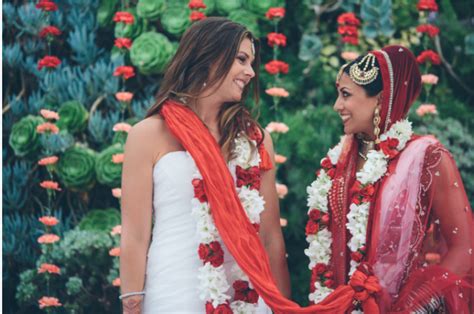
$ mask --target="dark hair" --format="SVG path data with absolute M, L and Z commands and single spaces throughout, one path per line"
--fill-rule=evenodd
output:
M 204 89 L 203 85 L 210 87 L 223 82 L 223 78 L 228 74 L 236 58 L 241 42 L 246 38 L 251 39 L 255 47 L 255 59 L 252 65 L 255 75 L 243 90 L 241 102 L 235 103 L 225 103 L 220 110 L 218 124 L 222 135 L 219 143 L 225 152 L 230 153 L 233 147 L 234 140 L 242 130 L 249 138 L 255 127 L 261 128 L 251 116 L 243 102 L 252 88 L 256 104 L 259 100 L 259 88 L 258 84 L 260 61 L 259 51 L 260 47 L 258 39 L 242 25 L 221 17 L 209 17 L 205 19 L 195 23 L 185 32 L 181 39 L 177 51 L 168 66 L 156 97 L 157 102 L 148 110 L 147 117 L 158 114 L 164 101 L 169 98 L 178 100 L 182 97 L 196 99 Z
M 382 75 L 381 73 L 379 64 L 376 58 L 375 57 L 375 61 L 374 66 L 379 68 L 379 71 L 376 79 L 372 82 L 368 84 L 364 85 L 358 85 L 361 86 L 366 92 L 367 96 L 371 97 L 375 96 L 380 93 L 383 89 L 383 82 Z M 354 64 L 360 62 L 365 55 L 360 56 L 346 65 L 344 68 L 343 72 L 349 75 L 350 67 Z M 371 70 L 372 66 L 373 65 L 369 64 L 367 70 Z M 360 68 L 366 64 L 364 62 L 363 64 L 358 67 Z M 365 62 L 369 62 L 368 60 Z

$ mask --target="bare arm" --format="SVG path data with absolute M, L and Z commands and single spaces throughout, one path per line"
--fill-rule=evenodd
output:
M 123 166 L 122 183 L 122 198 L 121 202 L 122 223 L 120 269 L 121 286 L 122 294 L 143 291 L 144 287 L 146 262 L 151 233 L 152 215 L 152 191 L 153 187 L 152 168 L 157 155 L 157 145 L 154 145 L 158 136 L 158 123 L 157 119 L 147 119 L 135 125 L 129 133 L 125 148 L 125 158 Z M 124 314 L 141 313 L 143 296 L 130 296 L 122 300 Z
M 271 270 L 276 281 L 278 287 L 284 296 L 290 299 L 291 292 L 285 245 L 280 224 L 280 214 L 279 203 L 275 185 L 275 181 L 276 171 L 274 166 L 272 169 L 263 173 L 262 176 L 260 192 L 264 198 L 265 202 L 265 210 L 261 213 L 260 237 L 263 244 L 269 257 Z M 275 165 L 274 158 L 274 152 L 271 136 L 266 132 L 264 142 L 265 147 L 272 159 L 273 166 Z

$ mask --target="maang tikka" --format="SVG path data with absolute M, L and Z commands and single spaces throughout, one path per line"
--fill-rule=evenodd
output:
M 359 85 L 366 85 L 372 83 L 377 77 L 379 70 L 379 68 L 375 66 L 376 57 L 371 52 L 365 56 L 358 62 L 351 65 L 349 71 L 349 75 L 353 82 Z M 370 65 L 370 70 L 369 68 Z

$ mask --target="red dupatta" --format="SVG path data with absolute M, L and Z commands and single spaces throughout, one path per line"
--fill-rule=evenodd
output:
M 224 243 L 240 267 L 249 278 L 255 289 L 265 302 L 276 313 L 343 313 L 351 306 L 355 291 L 349 286 L 342 286 L 337 289 L 322 302 L 318 304 L 303 308 L 284 297 L 278 289 L 271 273 L 268 257 L 253 226 L 248 219 L 241 204 L 235 189 L 232 177 L 227 167 L 219 146 L 197 115 L 189 108 L 171 100 L 167 100 L 160 111 L 166 124 L 171 132 L 191 155 L 204 180 L 204 186 L 214 222 Z

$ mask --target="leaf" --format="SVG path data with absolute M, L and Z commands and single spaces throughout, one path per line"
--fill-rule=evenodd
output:
M 304 34 L 300 43 L 300 50 L 298 56 L 300 60 L 305 61 L 310 61 L 310 60 L 318 58 L 319 55 L 322 48 L 322 43 L 319 37 L 315 35 L 305 34 Z
M 465 38 L 465 54 L 468 55 L 474 55 L 474 33 L 470 33 L 472 34 L 468 34 Z

